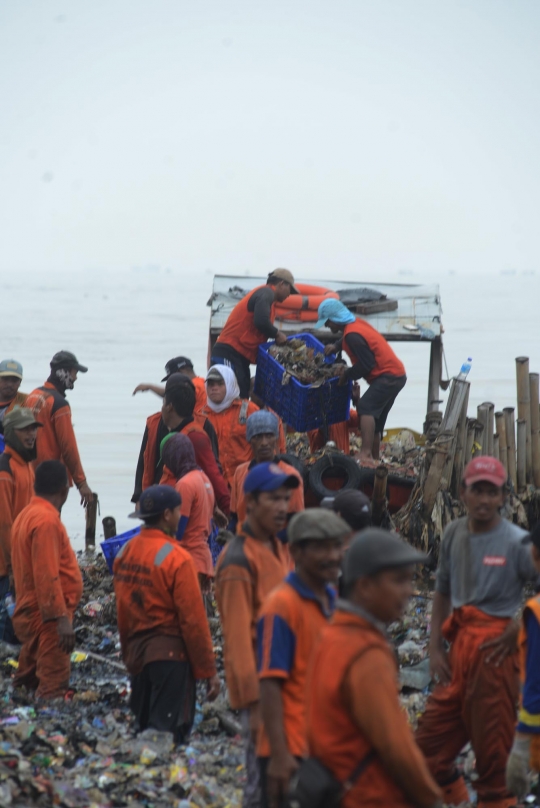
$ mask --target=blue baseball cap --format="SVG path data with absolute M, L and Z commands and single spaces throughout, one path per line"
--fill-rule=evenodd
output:
M 139 500 L 139 510 L 129 514 L 129 518 L 144 519 L 148 517 L 158 516 L 166 510 L 171 510 L 181 505 L 181 498 L 178 492 L 172 487 L 168 485 L 153 485 L 143 491 Z
M 284 473 L 280 467 L 275 462 L 267 462 L 256 465 L 248 474 L 245 479 L 243 487 L 244 493 L 267 492 L 273 491 L 283 486 L 290 489 L 298 488 L 300 484 L 298 477 Z

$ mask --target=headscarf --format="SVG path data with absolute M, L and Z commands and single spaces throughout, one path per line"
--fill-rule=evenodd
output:
M 254 437 L 261 434 L 269 434 L 271 433 L 277 437 L 279 436 L 279 422 L 277 417 L 271 412 L 267 410 L 260 410 L 251 414 L 248 418 L 246 424 L 246 435 L 248 442 Z
M 213 365 L 208 372 L 217 371 L 224 380 L 226 388 L 226 393 L 223 401 L 219 404 L 213 403 L 207 395 L 207 405 L 214 413 L 220 413 L 229 408 L 235 399 L 239 398 L 240 392 L 236 376 L 232 368 L 225 365 Z
M 175 433 L 166 442 L 162 450 L 162 456 L 164 465 L 173 473 L 174 477 L 178 480 L 190 472 L 199 468 L 196 462 L 193 444 L 187 436 L 180 433 Z
M 319 305 L 318 314 L 319 319 L 315 327 L 318 329 L 324 327 L 327 320 L 330 320 L 336 324 L 345 325 L 355 322 L 356 318 L 354 314 L 340 301 L 333 298 L 327 298 Z

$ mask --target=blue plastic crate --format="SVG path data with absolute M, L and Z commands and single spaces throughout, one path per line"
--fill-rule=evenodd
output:
M 293 377 L 286 385 L 282 384 L 284 369 L 269 353 L 269 348 L 275 343 L 266 343 L 259 346 L 255 386 L 255 393 L 290 426 L 299 432 L 306 432 L 349 420 L 350 404 L 352 392 L 352 382 L 339 387 L 337 377 L 318 387 L 303 384 Z M 288 339 L 301 339 L 317 353 L 324 352 L 324 345 L 309 333 L 300 333 Z M 335 361 L 335 356 L 331 355 L 324 360 L 330 363 Z
M 125 532 L 105 541 L 101 542 L 101 548 L 111 574 L 113 573 L 113 567 L 114 561 L 121 547 L 127 543 L 132 538 L 140 533 L 141 527 L 137 527 Z

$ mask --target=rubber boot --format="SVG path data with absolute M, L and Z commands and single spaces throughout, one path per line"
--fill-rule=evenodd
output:
M 468 804 L 470 800 L 469 793 L 463 777 L 460 777 L 448 784 L 440 786 L 443 792 L 443 800 L 445 805 L 458 807 L 463 803 Z

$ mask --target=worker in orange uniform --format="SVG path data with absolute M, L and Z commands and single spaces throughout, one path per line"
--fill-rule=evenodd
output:
M 438 685 L 429 698 L 417 731 L 417 741 L 424 754 L 433 775 L 442 788 L 447 805 L 458 805 L 468 798 L 465 783 L 456 766 L 455 759 L 467 742 L 471 743 L 476 759 L 477 779 L 475 783 L 479 808 L 504 808 L 517 804 L 505 785 L 505 767 L 513 742 L 519 691 L 517 640 L 519 625 L 513 618 L 520 608 L 525 583 L 537 578 L 530 547 L 522 542 L 526 532 L 499 516 L 505 497 L 506 471 L 498 459 L 478 456 L 465 467 L 462 497 L 469 515 L 451 523 L 445 530 L 442 541 L 433 602 L 430 644 L 430 660 L 432 675 Z M 445 642 L 452 644 L 447 654 Z
M 311 452 L 313 453 L 324 448 L 328 442 L 333 442 L 337 449 L 349 456 L 351 452 L 350 441 L 351 434 L 358 433 L 359 425 L 359 419 L 356 409 L 351 408 L 349 414 L 349 420 L 330 425 L 326 428 L 321 428 L 307 432 Z M 360 388 L 357 382 L 353 383 L 352 398 L 353 405 L 356 407 L 360 398 Z
M 284 474 L 274 463 L 264 463 L 254 467 L 244 480 L 247 508 L 247 517 L 240 533 L 225 546 L 218 561 L 215 583 L 216 598 L 222 622 L 224 641 L 224 664 L 230 704 L 233 709 L 240 710 L 246 745 L 246 762 L 247 780 L 244 791 L 244 808 L 259 808 L 261 804 L 260 786 L 255 744 L 261 721 L 256 654 L 256 628 L 262 605 L 269 592 L 283 580 L 289 571 L 289 554 L 276 536 L 286 525 L 289 501 L 292 491 L 300 485 L 297 476 Z
M 247 461 L 251 460 L 251 449 L 246 434 L 246 424 L 249 416 L 258 410 L 257 406 L 251 401 L 239 398 L 239 389 L 235 374 L 231 368 L 224 365 L 210 367 L 206 377 L 207 397 L 207 403 L 200 413 L 209 418 L 218 436 L 219 457 L 225 479 L 231 487 L 237 467 Z
M 74 612 L 82 596 L 83 584 L 78 562 L 59 514 L 69 494 L 69 481 L 66 467 L 61 461 L 53 460 L 41 463 L 36 469 L 34 487 L 35 495 L 15 520 L 12 530 L 12 563 L 16 594 L 16 605 L 13 622 L 16 634 L 22 644 L 14 685 L 36 691 L 36 697 L 46 699 L 62 698 L 68 690 L 70 674 L 70 657 L 76 639 L 72 624 Z
M 344 577 L 347 596 L 338 602 L 333 621 L 322 629 L 312 659 L 307 691 L 307 731 L 310 759 L 300 766 L 298 790 L 301 808 L 322 808 L 331 802 L 320 783 L 320 764 L 330 772 L 338 791 L 343 787 L 344 793 L 339 805 L 343 808 L 442 808 L 442 793 L 429 772 L 426 762 L 416 744 L 399 700 L 396 657 L 386 635 L 386 626 L 401 618 L 413 590 L 414 565 L 428 560 L 395 535 L 378 528 L 369 528 L 354 538 L 344 560 Z
M 229 490 L 217 461 L 218 453 L 217 437 L 214 428 L 206 416 L 195 413 L 196 391 L 192 381 L 182 374 L 174 373 L 167 379 L 161 412 L 156 413 L 148 418 L 142 443 L 136 472 L 134 493 L 131 502 L 137 502 L 143 489 L 162 481 L 163 465 L 160 448 L 164 438 L 171 432 L 182 433 L 188 436 L 193 444 L 197 462 L 210 479 L 215 493 L 217 505 L 224 514 L 228 514 L 230 509 L 230 495 Z
M 342 339 L 335 344 L 326 346 L 325 353 L 335 353 L 344 348 L 353 366 L 348 369 L 343 368 L 339 384 L 345 384 L 350 380 L 365 378 L 370 386 L 360 398 L 357 405 L 362 443 L 360 454 L 361 465 L 376 465 L 379 458 L 380 441 L 388 415 L 398 395 L 406 384 L 406 376 L 404 366 L 383 336 L 366 321 L 356 317 L 344 304 L 334 299 L 329 299 L 322 302 L 319 307 L 319 320 L 315 328 L 328 327 L 334 333 L 342 333 Z
M 270 593 L 263 605 L 258 625 L 257 642 L 263 727 L 258 742 L 258 752 L 264 808 L 285 808 L 291 778 L 298 767 L 298 761 L 307 755 L 307 743 L 305 719 L 307 672 L 314 645 L 322 629 L 333 613 L 336 595 L 332 584 L 340 574 L 345 539 L 350 533 L 349 525 L 333 512 L 316 508 L 306 510 L 294 516 L 288 527 L 290 551 L 295 563 L 295 572 L 291 572 L 282 584 Z
M 5 451 L 0 455 L 0 639 L 12 643 L 17 641 L 13 631 L 12 623 L 5 605 L 5 599 L 12 587 L 11 550 L 11 531 L 13 523 L 18 515 L 28 504 L 33 496 L 34 474 L 32 463 L 37 455 L 35 447 L 38 427 L 42 426 L 36 420 L 31 410 L 15 406 L 4 418 Z
M 205 379 L 195 374 L 193 363 L 189 358 L 182 356 L 178 356 L 168 361 L 165 366 L 166 376 L 162 379 L 162 383 L 167 381 L 173 374 L 180 373 L 187 377 L 194 384 L 196 396 L 195 412 L 198 412 L 206 403 L 206 394 Z M 164 384 L 156 385 L 149 383 L 139 383 L 132 394 L 135 395 L 139 392 L 145 392 L 150 391 L 163 398 L 165 391 Z
M 194 448 L 188 437 L 182 434 L 173 434 L 166 442 L 163 448 L 163 458 L 164 466 L 171 471 L 175 482 L 175 488 L 181 499 L 180 519 L 176 536 L 182 546 L 193 558 L 203 591 L 208 591 L 210 578 L 214 575 L 213 563 L 208 541 L 211 530 L 211 522 L 215 504 L 214 492 L 209 479 L 196 463 Z
M 23 378 L 23 367 L 18 361 L 11 359 L 0 361 L 0 435 L 3 435 L 3 424 L 5 416 L 16 406 L 24 407 L 26 401 L 27 395 L 19 391 L 20 386 Z
M 35 416 L 39 419 L 43 426 L 38 435 L 36 465 L 46 460 L 60 460 L 67 466 L 70 483 L 72 479 L 79 492 L 82 504 L 86 507 L 93 499 L 93 494 L 87 482 L 80 458 L 71 418 L 71 409 L 66 397 L 66 391 L 73 389 L 79 372 L 86 373 L 88 368 L 80 364 L 74 354 L 68 351 L 60 351 L 53 356 L 50 364 L 51 374 L 43 386 L 32 391 L 27 397 L 26 406 L 33 410 Z
M 299 481 L 299 487 L 293 490 L 289 503 L 288 520 L 297 512 L 304 510 L 304 489 L 302 477 L 295 468 L 277 457 L 277 446 L 279 438 L 279 422 L 277 416 L 267 410 L 261 410 L 251 414 L 247 420 L 246 429 L 246 436 L 251 448 L 253 459 L 238 466 L 235 473 L 231 489 L 231 516 L 232 524 L 229 528 L 236 530 L 237 525 L 242 526 L 247 514 L 245 497 L 243 487 L 246 476 L 253 467 L 264 462 L 274 462 L 285 474 L 297 476 Z M 285 535 L 279 537 L 286 539 Z
M 143 520 L 142 531 L 121 548 L 114 562 L 114 582 L 122 656 L 131 678 L 132 689 L 130 706 L 136 717 L 139 729 L 149 728 L 173 733 L 176 743 L 186 742 L 195 716 L 196 680 L 207 680 L 207 700 L 215 700 L 220 689 L 211 637 L 193 559 L 176 540 L 181 502 L 179 494 L 172 487 L 159 485 L 146 488 L 139 501 L 139 510 L 129 516 Z
M 257 287 L 245 296 L 236 304 L 227 321 L 212 350 L 211 361 L 213 365 L 227 365 L 233 369 L 239 384 L 240 396 L 243 400 L 249 398 L 250 378 L 250 364 L 256 364 L 259 345 L 270 339 L 282 345 L 287 338 L 284 332 L 280 331 L 274 326 L 275 304 L 284 301 L 292 294 L 298 294 L 292 273 L 285 269 L 275 269 L 268 277 L 266 285 Z

